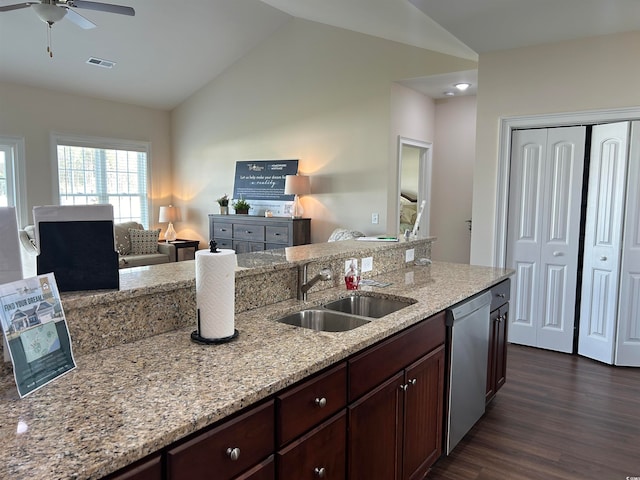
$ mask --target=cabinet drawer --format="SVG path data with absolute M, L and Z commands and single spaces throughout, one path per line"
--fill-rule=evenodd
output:
M 217 248 L 224 249 L 233 249 L 232 239 L 220 238 L 215 238 L 214 236 L 214 240 L 215 239 L 217 244 Z
M 264 241 L 265 230 L 263 225 L 259 225 L 243 224 L 238 223 L 233 225 L 233 238 L 235 239 L 251 241 Z
M 213 237 L 213 239 L 232 238 L 233 234 L 233 224 L 228 223 L 224 223 L 214 222 L 211 233 Z
M 323 425 L 313 430 L 278 453 L 278 479 L 301 479 L 324 478 L 330 480 L 344 480 L 346 476 L 346 435 L 347 431 L 346 418 L 346 410 L 342 411 Z
M 157 455 L 150 459 L 144 460 L 106 477 L 109 480 L 162 480 L 162 471 L 161 456 Z
M 290 240 L 289 239 L 289 228 L 286 226 L 266 226 L 265 235 L 265 241 L 271 243 L 275 243 L 288 244 Z
M 282 446 L 345 407 L 347 390 L 347 373 L 346 362 L 341 364 L 277 396 L 276 401 L 276 419 L 277 445 Z
M 358 355 L 348 361 L 349 375 L 349 401 L 353 401 L 397 372 L 438 346 L 444 343 L 446 334 L 445 323 L 445 312 L 443 311 L 403 331 Z
M 213 471 L 217 480 L 229 479 L 238 475 L 269 456 L 274 450 L 274 402 L 270 401 L 235 418 L 172 449 L 167 452 L 167 480 L 187 480 L 210 479 Z M 237 448 L 239 454 L 236 460 L 231 458 L 231 450 Z
M 506 279 L 500 283 L 491 287 L 491 297 L 492 295 L 490 310 L 492 311 L 509 301 L 510 297 L 510 279 Z

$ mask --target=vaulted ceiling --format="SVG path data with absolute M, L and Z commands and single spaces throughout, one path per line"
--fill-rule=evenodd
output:
M 241 0 L 114 0 L 118 3 L 136 8 L 134 17 L 83 9 L 73 9 L 96 24 L 96 28 L 85 30 L 65 18 L 54 24 L 50 31 L 53 59 L 47 55 L 47 26 L 37 16 L 32 7 L 0 13 L 0 81 L 29 85 L 162 109 L 171 109 L 214 78 L 292 18 L 298 17 L 474 60 L 478 54 L 496 50 L 640 29 L 640 2 L 634 0 Z M 467 72 L 453 75 L 411 80 L 407 84 L 434 97 L 441 96 L 446 86 L 476 72 Z M 115 66 L 109 69 L 86 64 L 90 56 L 114 62 Z M 0 0 L 0 7 L 20 3 L 20 0 Z

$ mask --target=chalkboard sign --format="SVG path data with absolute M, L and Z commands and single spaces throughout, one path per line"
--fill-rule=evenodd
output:
M 251 161 L 240 161 L 236 162 L 236 167 L 233 197 L 234 199 L 245 198 L 243 199 L 266 200 L 291 201 L 294 199 L 294 195 L 285 195 L 284 192 L 286 175 L 296 175 L 298 168 L 298 160 L 255 160 Z

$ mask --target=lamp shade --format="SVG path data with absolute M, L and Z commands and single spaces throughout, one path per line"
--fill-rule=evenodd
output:
M 310 193 L 310 182 L 308 176 L 298 175 L 287 175 L 285 179 L 285 185 L 284 194 L 293 195 L 305 195 Z
M 181 219 L 180 208 L 170 205 L 168 206 L 161 206 L 159 210 L 159 222 L 163 223 L 179 221 Z

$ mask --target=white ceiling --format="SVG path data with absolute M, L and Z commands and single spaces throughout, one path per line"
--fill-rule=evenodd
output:
M 114 0 L 136 9 L 136 17 L 76 9 L 99 27 L 85 31 L 64 18 L 50 29 L 54 56 L 51 60 L 46 53 L 46 25 L 38 19 L 32 8 L 0 13 L 0 81 L 23 84 L 162 109 L 171 109 L 218 75 L 294 16 L 466 58 L 477 59 L 477 53 L 625 31 L 640 30 L 640 0 L 295 0 Z M 455 82 L 469 79 L 475 72 L 407 80 L 406 84 L 438 99 Z M 85 64 L 90 55 L 117 63 L 112 70 Z M 0 0 L 0 7 L 17 3 L 23 0 Z

